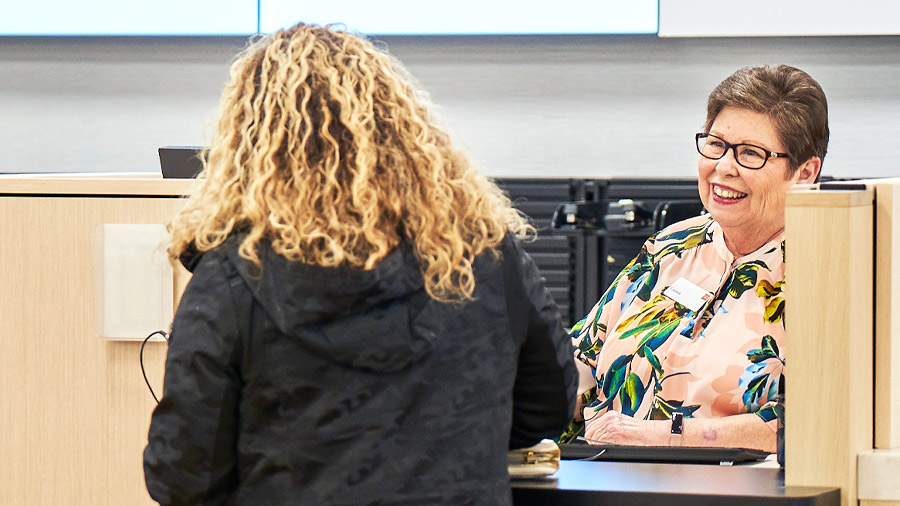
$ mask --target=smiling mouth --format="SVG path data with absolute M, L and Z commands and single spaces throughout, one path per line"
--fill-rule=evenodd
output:
M 743 198 L 747 196 L 747 194 L 731 190 L 727 190 L 718 186 L 714 185 L 712 187 L 713 192 L 717 197 L 728 200 L 737 200 Z

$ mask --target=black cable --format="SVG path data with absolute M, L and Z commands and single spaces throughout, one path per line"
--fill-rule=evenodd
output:
M 168 342 L 168 333 L 161 330 L 157 330 L 148 335 L 143 341 L 140 349 L 140 353 L 139 358 L 141 370 L 144 380 L 150 392 L 157 404 L 159 403 L 159 399 L 156 396 L 152 388 L 147 377 L 143 361 L 143 354 L 144 348 L 146 344 L 154 335 L 159 334 Z

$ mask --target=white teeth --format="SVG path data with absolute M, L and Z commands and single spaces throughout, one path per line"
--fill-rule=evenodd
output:
M 747 194 L 739 192 L 728 190 L 722 188 L 717 186 L 713 186 L 713 191 L 715 195 L 722 198 L 731 199 L 737 199 L 745 197 Z

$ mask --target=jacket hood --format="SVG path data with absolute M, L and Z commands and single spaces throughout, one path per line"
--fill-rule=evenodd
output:
M 421 359 L 430 352 L 435 333 L 421 316 L 430 301 L 414 254 L 409 246 L 403 244 L 371 270 L 323 267 L 292 261 L 276 253 L 265 243 L 261 243 L 259 249 L 262 270 L 238 254 L 241 237 L 232 237 L 224 244 L 225 260 L 231 263 L 259 306 L 268 314 L 280 332 L 293 339 L 300 339 L 317 353 L 349 366 L 383 372 L 397 371 Z

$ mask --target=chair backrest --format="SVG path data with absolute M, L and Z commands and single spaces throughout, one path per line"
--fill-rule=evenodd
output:
M 657 231 L 671 224 L 685 219 L 704 214 L 705 210 L 702 203 L 699 199 L 686 199 L 684 200 L 672 200 L 660 202 L 656 207 L 654 211 L 654 224 Z

